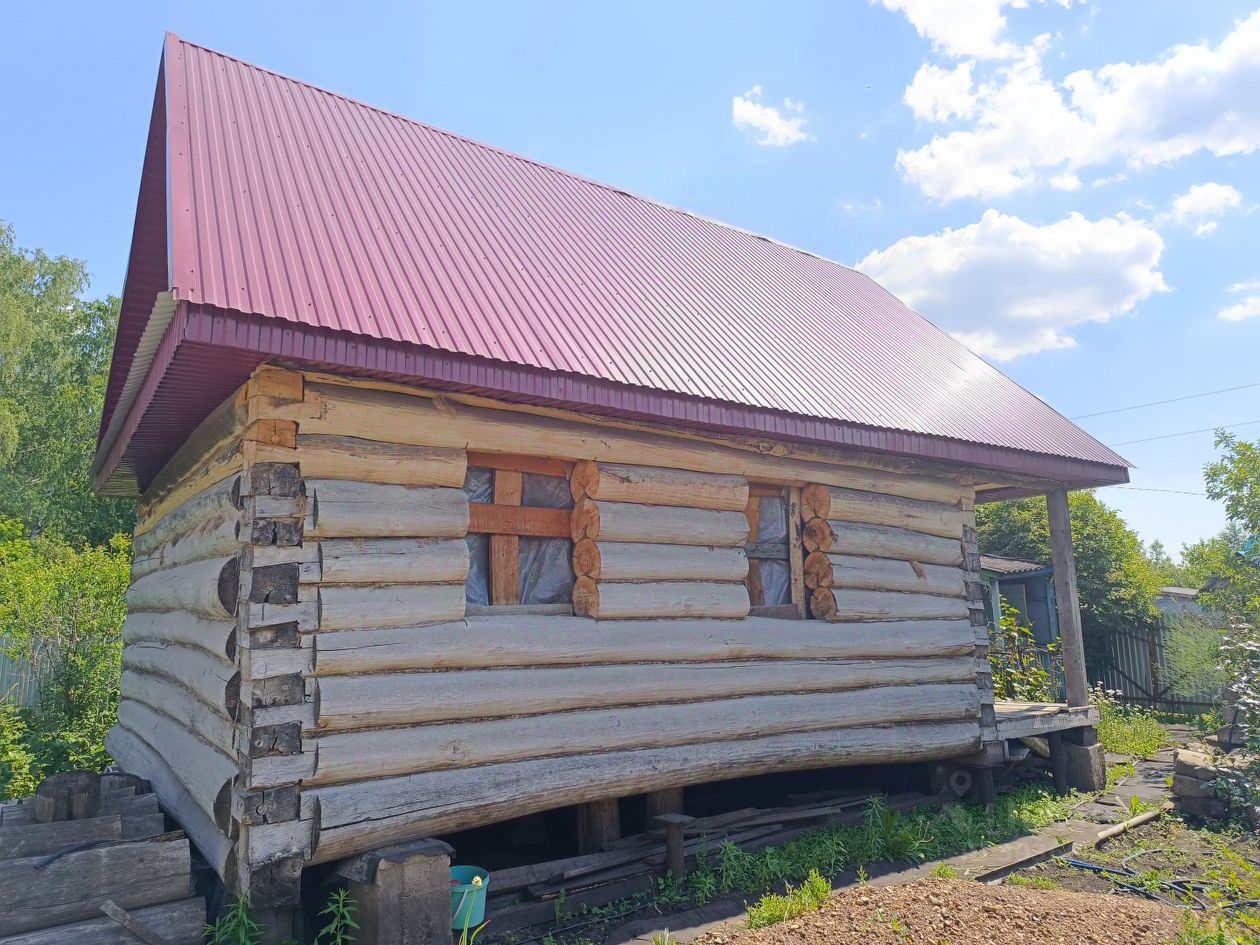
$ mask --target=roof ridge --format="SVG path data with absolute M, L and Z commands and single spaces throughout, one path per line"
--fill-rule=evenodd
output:
M 383 115 L 457 140 L 500 155 L 598 188 L 621 196 L 727 229 L 745 236 L 764 241 L 827 263 L 834 264 L 874 282 L 869 276 L 850 265 L 796 245 L 623 188 L 486 142 L 315 84 L 184 38 L 172 32 L 177 41 L 183 45 L 191 46 L 258 71 Z

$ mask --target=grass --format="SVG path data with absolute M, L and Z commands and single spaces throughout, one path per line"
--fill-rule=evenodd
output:
M 935 878 L 948 879 L 957 878 L 959 874 L 956 868 L 946 863 L 937 863 L 930 871 L 930 875 Z
M 1140 707 L 1123 705 L 1110 701 L 1104 701 L 1099 706 L 1101 717 L 1097 736 L 1107 752 L 1142 757 L 1146 757 L 1161 749 L 1171 745 L 1171 739 L 1166 729 L 1152 712 Z
M 788 886 L 784 894 L 766 894 L 748 909 L 748 927 L 754 929 L 779 923 L 819 908 L 831 893 L 831 883 L 815 869 L 810 871 L 803 883 L 797 887 Z
M 1005 885 L 1046 890 L 1063 889 L 1062 885 L 1054 880 L 1045 877 L 1025 876 L 1016 874 L 1007 877 L 1004 881 Z

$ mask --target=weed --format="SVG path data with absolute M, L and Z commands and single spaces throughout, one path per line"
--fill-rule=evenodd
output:
M 864 865 L 858 865 L 856 872 L 857 883 L 861 886 L 866 886 L 869 880 L 869 876 Z
M 657 880 L 653 902 L 654 906 L 658 909 L 666 909 L 684 905 L 690 901 L 683 884 L 675 880 L 671 870 Z
M 654 933 L 651 940 L 652 945 L 678 945 L 678 944 L 667 928 L 663 931 Z
M 1004 881 L 1005 885 L 1046 890 L 1061 889 L 1061 884 L 1049 878 L 1032 876 L 1024 876 L 1016 874 L 1007 877 Z
M 1206 921 L 1189 912 L 1184 917 L 1181 925 L 1171 945 L 1235 945 L 1236 940 L 1227 933 L 1219 918 L 1211 922 Z
M 557 925 L 561 924 L 562 912 L 562 908 L 566 898 L 566 892 L 562 887 L 558 893 L 554 905 L 554 917 Z
M 748 928 L 755 929 L 772 925 L 817 909 L 831 893 L 831 883 L 815 869 L 810 871 L 805 880 L 799 887 L 787 886 L 785 893 L 781 895 L 772 893 L 764 896 L 748 908 Z
M 244 897 L 240 897 L 222 913 L 218 920 L 205 926 L 206 945 L 258 945 L 263 935 L 264 928 L 253 919 Z
M 958 872 L 956 868 L 946 863 L 938 863 L 931 868 L 930 875 L 936 878 L 947 879 L 953 879 L 958 877 Z
M 351 932 L 360 928 L 354 918 L 358 907 L 356 902 L 350 898 L 346 889 L 338 887 L 331 895 L 327 904 L 318 915 L 328 918 L 327 924 L 316 934 L 315 945 L 347 945 L 355 940 Z M 466 944 L 461 940 L 461 945 L 471 945 L 471 939 Z
M 1121 704 L 1111 691 L 1105 690 L 1100 684 L 1090 691 L 1090 699 L 1100 710 L 1098 737 L 1107 752 L 1130 755 L 1136 757 L 1145 757 L 1171 744 L 1169 733 L 1151 710 L 1138 706 Z

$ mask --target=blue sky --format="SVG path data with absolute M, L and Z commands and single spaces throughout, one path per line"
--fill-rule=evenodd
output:
M 303 3 L 26 3 L 6 10 L 0 46 L 9 91 L 0 102 L 0 217 L 16 225 L 19 243 L 86 259 L 98 294 L 120 292 L 162 35 L 166 29 L 263 66 L 863 268 L 1069 417 L 1260 381 L 1260 176 L 1260 13 L 1252 3 L 1091 0 L 890 0 L 795 3 Z M 1148 540 L 1161 539 L 1171 550 L 1223 526 L 1219 509 L 1201 494 L 1203 464 L 1213 457 L 1210 433 L 1118 446 L 1135 465 L 1132 487 L 1102 492 Z M 1081 421 L 1106 444 L 1260 419 L 1260 387 Z M 1238 433 L 1260 438 L 1260 422 Z

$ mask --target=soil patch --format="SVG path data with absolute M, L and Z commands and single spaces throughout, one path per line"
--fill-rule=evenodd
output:
M 898 887 L 856 886 L 836 892 L 819 910 L 781 924 L 757 930 L 716 931 L 697 940 L 697 945 L 833 945 L 857 941 L 871 945 L 1015 945 L 1165 945 L 1172 940 L 1183 918 L 1178 910 L 1140 899 L 1013 886 L 992 886 L 957 880 L 929 879 Z

